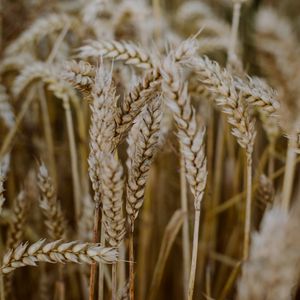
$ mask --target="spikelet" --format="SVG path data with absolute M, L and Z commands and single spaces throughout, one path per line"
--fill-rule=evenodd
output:
M 159 138 L 160 122 L 162 117 L 160 99 L 156 98 L 146 106 L 144 110 L 135 123 L 130 132 L 127 140 L 128 144 L 128 151 L 127 149 L 128 158 L 126 163 L 128 171 L 128 177 L 126 187 L 126 200 L 127 222 L 132 233 L 134 229 L 134 222 L 138 215 L 143 202 L 146 182 L 149 170 L 153 161 Z
M 64 70 L 62 74 L 62 76 L 65 80 L 69 82 L 75 87 L 81 91 L 85 93 L 86 93 L 90 92 L 94 83 L 94 81 L 96 74 L 96 68 L 87 62 L 83 61 L 76 62 L 74 59 L 73 61 L 65 63 Z
M 1 269 L 2 273 L 6 274 L 11 272 L 20 267 L 29 266 L 37 266 L 37 263 L 41 262 L 56 263 L 67 263 L 71 262 L 76 263 L 84 263 L 91 264 L 95 262 L 110 264 L 117 261 L 118 253 L 114 248 L 109 248 L 103 247 L 98 244 L 84 243 L 76 241 L 68 242 L 63 242 L 62 240 L 58 240 L 48 243 L 44 239 L 38 241 L 31 245 L 27 242 L 11 249 L 4 255 Z
M 138 46 L 132 43 L 115 41 L 89 41 L 86 45 L 79 48 L 79 52 L 78 56 L 82 59 L 86 59 L 92 57 L 96 58 L 100 57 L 112 59 L 117 61 L 121 61 L 128 65 L 133 65 L 137 67 L 145 69 L 149 69 L 153 67 L 153 64 L 151 60 L 149 55 L 145 50 Z
M 292 288 L 297 282 L 299 272 L 300 256 L 299 248 L 300 246 L 300 241 L 298 237 L 300 228 L 299 215 L 299 206 L 293 208 L 290 214 L 276 207 L 266 212 L 261 225 L 260 231 L 252 235 L 252 243 L 249 260 L 243 265 L 242 275 L 238 285 L 238 299 L 243 300 L 251 300 L 292 299 Z
M 65 218 L 62 212 L 61 207 L 57 200 L 55 189 L 51 178 L 46 167 L 43 162 L 39 167 L 38 178 L 38 184 L 41 194 L 40 207 L 42 210 L 43 214 L 46 218 L 45 223 L 49 237 L 53 240 L 62 239 L 60 238 L 65 238 Z
M 10 55 L 14 55 L 18 52 L 24 51 L 27 48 L 32 46 L 44 37 L 58 31 L 62 30 L 67 24 L 72 25 L 72 28 L 78 28 L 77 20 L 73 17 L 68 16 L 64 14 L 49 14 L 48 16 L 39 18 L 26 30 L 15 40 L 5 49 L 5 55 L 9 56 Z
M 164 80 L 163 87 L 166 96 L 168 100 L 168 104 L 174 114 L 175 121 L 178 128 L 178 136 L 181 146 L 181 151 L 185 164 L 186 175 L 194 197 L 194 205 L 196 210 L 200 210 L 200 207 L 204 192 L 207 176 L 206 159 L 204 151 L 204 140 L 205 128 L 199 128 L 196 122 L 196 118 L 195 111 L 190 102 L 190 99 L 187 92 L 187 84 L 182 84 L 182 78 L 179 73 L 179 69 L 177 68 L 171 54 L 164 61 L 162 72 Z
M 9 96 L 7 95 L 5 87 L 2 85 L 0 85 L 0 116 L 3 120 L 6 126 L 9 128 L 13 127 L 13 126 L 15 123 L 15 116 L 10 103 L 9 100 Z
M 125 218 L 123 217 L 122 206 L 123 205 L 122 200 L 123 191 L 124 187 L 123 170 L 121 163 L 111 154 L 103 154 L 101 161 L 102 161 L 101 170 L 101 185 L 103 209 L 103 220 L 105 228 L 105 233 L 106 239 L 110 246 L 117 247 L 123 239 L 125 234 Z

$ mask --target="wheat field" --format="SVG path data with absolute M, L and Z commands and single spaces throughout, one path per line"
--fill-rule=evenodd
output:
M 0 300 L 36 299 L 45 300 L 158 300 L 162 299 L 213 300 L 285 300 L 300 299 L 300 171 L 299 167 L 300 139 L 300 2 L 293 0 L 72 0 L 0 0 Z

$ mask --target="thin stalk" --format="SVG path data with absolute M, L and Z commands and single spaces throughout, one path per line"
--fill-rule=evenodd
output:
M 273 155 L 275 151 L 275 140 L 271 140 L 273 141 L 270 141 L 269 152 L 268 169 L 268 176 L 269 176 L 274 173 L 275 163 L 274 155 Z
M 114 263 L 112 266 L 112 300 L 117 300 L 117 263 Z
M 134 247 L 133 236 L 133 232 L 130 232 L 129 239 L 129 277 L 129 298 L 130 300 L 134 300 Z
M 4 286 L 3 275 L 1 272 L 0 277 L 0 300 L 5 300 L 5 293 Z
M 241 6 L 241 2 L 238 1 L 234 3 L 232 20 L 231 33 L 230 37 L 230 41 L 228 51 L 228 63 L 232 62 L 235 58 L 236 54 L 236 46 L 237 42 L 238 32 L 240 17 Z
M 180 180 L 181 202 L 181 208 L 184 213 L 184 218 L 182 232 L 182 240 L 183 262 L 183 279 L 184 293 L 186 296 L 188 289 L 189 272 L 191 259 L 190 256 L 190 246 L 189 231 L 188 208 L 187 185 L 185 171 L 185 167 L 184 160 L 183 156 L 181 156 L 180 161 Z
M 184 213 L 180 210 L 174 211 L 174 213 L 165 229 L 158 256 L 153 273 L 151 285 L 149 291 L 149 300 L 153 300 L 157 299 L 157 295 L 163 276 L 165 269 L 166 263 L 175 240 L 180 230 L 183 223 L 184 217 Z
M 90 269 L 90 273 L 89 292 L 89 300 L 94 300 L 95 290 L 95 279 L 96 275 L 97 265 L 96 263 L 92 263 Z M 95 208 L 94 215 L 94 219 L 93 238 L 93 242 L 96 243 L 98 242 L 99 232 L 99 223 L 100 207 L 100 203 L 96 203 Z
M 126 254 L 126 249 L 124 241 L 122 241 L 119 248 L 119 254 L 120 260 L 118 263 L 118 288 L 119 290 L 123 288 L 125 288 L 124 287 L 126 283 L 126 268 L 125 264 Z
M 296 146 L 295 143 L 294 139 L 290 139 L 288 144 L 287 155 L 286 160 L 284 177 L 282 195 L 282 208 L 283 210 L 288 211 L 290 203 L 290 199 L 291 197 L 294 178 L 295 172 L 295 163 L 297 155 L 295 151 Z
M 44 130 L 44 133 L 47 147 L 48 157 L 49 167 L 50 173 L 53 178 L 53 179 L 56 184 L 56 174 L 55 161 L 54 148 L 53 137 L 50 120 L 49 115 L 48 106 L 43 84 L 41 82 L 38 86 L 38 91 L 40 103 L 42 114 L 42 118 Z
M 98 287 L 98 300 L 103 300 L 104 298 L 104 270 L 105 266 L 103 264 L 99 264 L 99 270 Z M 105 230 L 103 224 L 101 224 L 101 245 L 105 246 Z
M 251 153 L 247 153 L 246 155 L 247 165 L 247 178 L 246 191 L 247 189 L 246 196 L 246 201 L 245 218 L 244 239 L 243 256 L 244 261 L 248 258 L 249 250 L 250 239 L 251 225 L 251 216 L 252 196 L 252 157 Z
M 223 212 L 228 209 L 234 205 L 235 205 L 240 201 L 246 196 L 246 191 L 244 191 L 234 196 L 228 200 L 221 204 L 213 211 L 209 213 L 211 218 L 213 218 L 217 215 Z M 279 169 L 270 176 L 269 175 L 269 179 L 274 180 L 281 176 L 283 173 L 284 175 L 285 167 L 283 167 Z M 252 185 L 252 191 L 255 192 L 259 186 L 258 182 Z M 295 164 L 296 164 L 300 162 L 300 157 L 295 160 Z
M 81 189 L 78 162 L 78 158 L 76 148 L 76 146 L 74 128 L 72 114 L 71 112 L 69 99 L 68 97 L 64 97 L 63 101 L 63 105 L 65 113 L 69 143 L 71 161 L 72 177 L 73 183 L 73 187 L 75 202 L 75 211 L 76 221 L 78 221 L 80 216 L 81 210 Z
M 149 275 L 148 264 L 153 226 L 153 218 L 151 212 L 152 203 L 151 194 L 154 188 L 153 186 L 157 178 L 157 174 L 155 166 L 152 166 L 149 172 L 148 182 L 147 182 L 144 199 L 143 209 L 141 212 L 141 216 L 139 224 L 138 254 L 137 261 L 137 271 L 136 269 L 137 277 L 137 299 L 145 299 L 145 297 L 149 280 Z M 123 287 L 126 284 L 124 283 L 119 286 Z M 124 266 L 124 262 L 121 262 L 123 266 Z M 126 258 L 124 254 L 123 259 Z
M 195 210 L 194 232 L 193 240 L 192 259 L 190 275 L 189 281 L 188 300 L 192 300 L 193 298 L 195 281 L 196 269 L 197 264 L 198 246 L 199 237 L 200 217 L 200 210 Z

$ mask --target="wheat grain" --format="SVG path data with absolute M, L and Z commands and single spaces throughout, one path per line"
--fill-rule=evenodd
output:
M 96 68 L 87 62 L 81 60 L 81 61 L 77 62 L 73 60 L 72 62 L 69 62 L 65 64 L 64 68 L 64 72 L 62 73 L 62 77 L 69 82 L 75 87 L 87 94 L 90 92 L 94 83 L 94 79 L 96 75 Z

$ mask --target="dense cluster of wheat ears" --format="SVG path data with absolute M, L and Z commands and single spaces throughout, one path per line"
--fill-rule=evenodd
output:
M 47 6 L 46 1 L 16 1 L 32 11 L 40 4 L 45 9 L 23 28 L 6 35 L 2 28 L 14 21 L 0 13 L 1 58 L 0 63 L 0 236 L 0 300 L 19 299 L 91 300 L 196 299 L 279 300 L 296 299 L 298 294 L 300 257 L 300 193 L 298 159 L 300 144 L 300 71 L 299 46 L 300 24 L 284 16 L 263 1 L 237 0 L 191 1 L 78 0 L 74 1 L 55 1 Z M 31 287 L 24 280 L 36 281 Z M 6 4 L 9 13 L 12 4 Z

